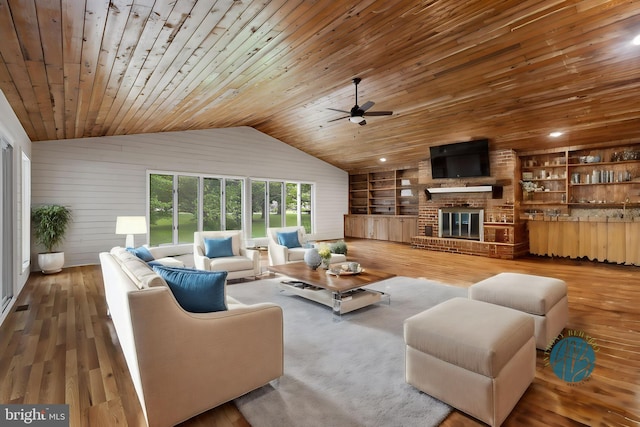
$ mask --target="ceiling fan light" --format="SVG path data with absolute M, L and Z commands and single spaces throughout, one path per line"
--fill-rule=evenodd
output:
M 357 124 L 363 121 L 364 119 L 364 117 L 360 116 L 352 116 L 348 119 L 353 123 L 355 123 Z

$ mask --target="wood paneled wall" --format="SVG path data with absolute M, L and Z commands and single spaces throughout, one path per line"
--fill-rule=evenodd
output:
M 145 215 L 147 207 L 147 170 L 178 172 L 301 181 L 315 183 L 315 204 L 317 208 L 315 222 L 317 239 L 333 239 L 343 237 L 343 215 L 347 213 L 348 177 L 347 173 L 251 128 L 238 128 L 137 135 L 40 142 L 33 145 L 33 204 L 54 203 L 64 204 L 72 209 L 73 217 L 67 238 L 60 249 L 66 252 L 66 266 L 98 263 L 99 252 L 124 243 L 124 236 L 115 236 L 115 220 L 118 215 Z M 146 241 L 144 236 L 136 236 L 136 245 Z
M 274 0 L 213 1 L 207 0 L 138 1 L 117 0 L 2 0 L 0 4 L 0 86 L 32 140 L 45 140 L 241 126 L 250 126 L 347 171 L 378 167 L 377 159 L 384 156 L 394 167 L 422 159 L 428 146 L 486 136 L 502 148 L 525 149 L 637 139 L 640 112 L 637 107 L 639 48 L 630 42 L 638 33 L 638 4 L 632 0 L 522 0 L 487 1 L 423 0 L 300 1 Z M 348 111 L 355 104 L 352 78 L 360 76 L 359 103 L 376 102 L 372 110 L 393 110 L 393 116 L 369 117 L 366 127 L 352 123 L 330 108 Z M 552 130 L 564 130 L 565 136 L 556 139 L 547 137 Z

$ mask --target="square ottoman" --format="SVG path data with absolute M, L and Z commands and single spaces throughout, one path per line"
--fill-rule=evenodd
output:
M 476 300 L 487 302 L 515 309 L 529 314 L 534 318 L 535 324 L 536 348 L 546 350 L 549 345 L 553 343 L 556 338 L 562 331 L 568 320 L 567 284 L 562 280 L 549 277 L 507 272 L 496 275 L 472 285 L 469 289 L 469 298 Z
M 536 356 L 533 319 L 524 313 L 496 305 L 463 298 L 454 298 L 404 320 L 404 333 L 406 356 L 405 381 L 420 390 L 490 425 L 497 426 L 504 421 L 531 383 L 535 375 Z

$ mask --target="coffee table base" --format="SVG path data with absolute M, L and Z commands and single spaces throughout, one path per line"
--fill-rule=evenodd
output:
M 334 292 L 299 281 L 284 281 L 279 284 L 281 290 L 287 291 L 295 295 L 305 298 L 332 308 L 334 316 L 338 318 L 343 314 L 377 303 L 384 300 L 390 305 L 390 295 L 381 291 L 359 288 L 344 292 Z

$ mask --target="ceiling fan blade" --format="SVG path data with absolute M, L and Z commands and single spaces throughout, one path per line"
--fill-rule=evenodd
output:
M 347 119 L 351 116 L 344 116 L 342 117 L 330 120 L 327 122 L 332 122 L 345 119 Z
M 329 110 L 339 112 L 346 114 L 350 114 L 350 112 L 348 111 L 342 110 L 331 108 L 326 108 Z
M 391 115 L 394 113 L 391 111 L 374 111 L 370 112 L 365 112 L 364 115 L 369 116 L 382 116 Z
M 369 109 L 375 105 L 375 103 L 371 101 L 368 101 L 359 108 L 365 112 Z

